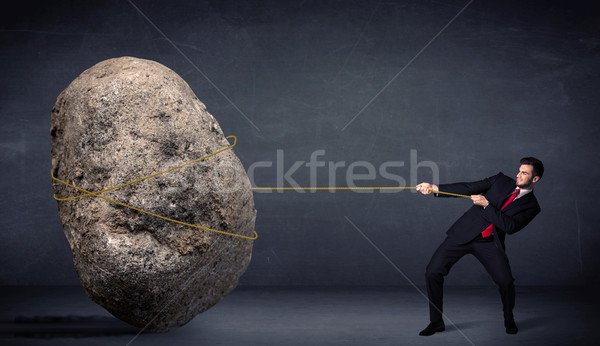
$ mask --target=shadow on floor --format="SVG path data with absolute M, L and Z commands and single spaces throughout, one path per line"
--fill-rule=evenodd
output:
M 461 330 L 461 331 L 470 329 L 477 325 L 478 321 L 469 321 L 467 322 L 463 322 L 455 323 L 455 325 L 450 324 L 446 322 L 446 331 L 454 331 Z
M 139 329 L 129 325 L 111 316 L 86 316 L 69 315 L 65 316 L 17 316 L 12 320 L 8 320 L 0 321 L 0 337 L 35 338 L 42 338 L 47 339 L 68 337 L 69 338 L 80 338 L 110 336 L 129 335 L 135 335 L 139 333 Z

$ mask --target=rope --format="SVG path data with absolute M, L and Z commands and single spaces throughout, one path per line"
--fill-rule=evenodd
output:
M 409 187 L 253 187 L 252 190 L 371 190 L 405 190 L 416 189 L 416 186 L 411 186 Z M 451 196 L 467 198 L 471 199 L 471 196 L 440 191 L 429 189 L 433 193 L 449 195 Z
M 192 224 L 173 219 L 150 212 L 130 205 L 125 204 L 100 195 L 102 193 L 117 189 L 179 169 L 218 154 L 234 147 L 237 143 L 237 136 L 231 135 L 225 138 L 234 138 L 234 143 L 224 148 L 202 157 L 172 168 L 116 186 L 93 192 L 84 189 L 73 185 L 55 177 L 50 171 L 52 179 L 84 193 L 79 195 L 62 198 L 58 197 L 54 193 L 53 198 L 59 201 L 67 201 L 88 196 L 94 196 L 115 204 L 135 210 L 168 221 L 212 232 L 252 240 L 258 239 L 258 233 L 254 230 L 254 235 L 253 237 L 232 233 Z M 406 187 L 394 187 L 389 187 L 252 187 L 252 190 L 276 190 L 280 191 L 285 190 L 403 190 L 416 189 L 416 186 Z M 467 195 L 438 191 L 431 189 L 429 190 L 434 193 L 466 198 L 472 198 Z

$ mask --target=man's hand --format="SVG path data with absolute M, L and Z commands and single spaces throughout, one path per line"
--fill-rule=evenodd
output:
M 471 198 L 474 204 L 482 207 L 486 207 L 489 203 L 487 199 L 482 195 L 471 195 Z
M 424 183 L 418 184 L 415 189 L 425 195 L 429 194 L 433 191 L 439 191 L 438 188 L 438 186 L 423 182 Z

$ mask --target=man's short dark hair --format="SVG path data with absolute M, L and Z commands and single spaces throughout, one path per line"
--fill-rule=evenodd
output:
M 538 159 L 533 157 L 525 157 L 520 160 L 521 165 L 532 165 L 533 167 L 532 172 L 532 176 L 537 176 L 541 179 L 543 175 L 544 171 L 544 166 L 542 162 Z

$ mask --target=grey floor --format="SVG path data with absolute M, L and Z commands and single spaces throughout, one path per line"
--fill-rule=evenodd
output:
M 515 313 L 520 332 L 516 335 L 505 335 L 502 323 L 501 308 L 496 289 L 492 287 L 447 287 L 446 292 L 446 312 L 449 319 L 446 332 L 429 337 L 419 337 L 417 332 L 427 324 L 426 305 L 424 298 L 413 287 L 379 288 L 238 288 L 217 305 L 179 329 L 166 333 L 144 333 L 118 320 L 87 298 L 80 287 L 7 287 L 0 288 L 0 344 L 5 345 L 203 345 L 538 345 L 599 345 L 600 341 L 596 328 L 600 320 L 594 312 L 599 305 L 593 290 L 579 288 L 533 287 L 519 287 L 517 291 L 517 306 Z

